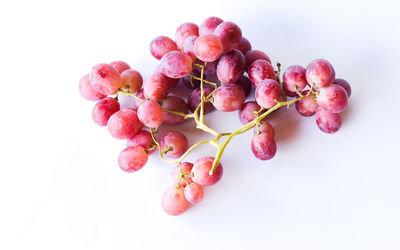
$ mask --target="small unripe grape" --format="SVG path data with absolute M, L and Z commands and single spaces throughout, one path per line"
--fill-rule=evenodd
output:
M 92 117 L 95 123 L 101 126 L 106 126 L 109 119 L 114 113 L 120 110 L 120 105 L 118 101 L 113 98 L 109 97 L 106 98 L 98 102 L 94 107 L 92 111 Z
M 145 149 L 141 146 L 130 146 L 126 148 L 120 153 L 120 154 L 118 158 L 118 163 L 121 169 L 126 172 L 134 172 L 140 169 L 146 164 L 148 159 L 148 155 L 145 151 Z
M 191 205 L 190 202 L 186 200 L 184 193 L 184 187 L 178 187 L 175 185 L 166 190 L 163 195 L 162 198 L 161 205 L 163 209 L 166 213 L 170 215 L 175 216 L 179 215 L 186 211 Z
M 214 170 L 213 174 L 211 176 L 209 172 L 212 168 L 214 157 L 203 157 L 198 160 L 197 160 L 193 166 L 192 171 L 193 175 L 192 179 L 194 182 L 199 184 L 203 186 L 209 186 L 214 184 L 219 181 L 222 177 L 223 173 L 223 168 L 220 162 Z

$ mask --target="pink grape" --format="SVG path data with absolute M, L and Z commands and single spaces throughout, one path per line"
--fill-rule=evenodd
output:
M 342 87 L 346 90 L 348 96 L 350 99 L 351 93 L 351 87 L 349 83 L 345 80 L 344 79 L 336 78 L 334 82 L 334 84 L 338 85 Z
M 196 204 L 198 203 L 203 199 L 204 193 L 203 189 L 199 184 L 195 183 L 190 183 L 184 190 L 184 194 L 186 199 L 192 204 Z
M 192 63 L 192 58 L 186 54 L 182 52 L 178 51 L 173 51 L 166 53 L 161 59 L 160 63 L 161 67 L 161 72 L 165 75 L 171 78 L 180 78 L 186 76 L 193 70 Z
M 239 26 L 232 22 L 222 22 L 222 23 L 218 25 L 214 32 L 214 35 L 218 36 L 220 38 L 223 45 L 223 52 L 227 52 L 235 48 L 239 43 L 242 37 L 242 33 L 240 28 L 239 27 Z
M 252 121 L 256 118 L 256 114 L 253 112 L 260 110 L 261 107 L 254 101 L 250 101 L 245 103 L 244 103 L 238 113 L 239 117 L 239 121 L 240 120 L 242 124 L 246 124 Z
M 211 171 L 214 159 L 214 157 L 203 157 L 199 159 L 198 159 L 193 166 L 192 171 L 193 175 L 192 179 L 194 182 L 199 184 L 203 186 L 208 186 L 212 185 L 216 183 L 222 178 L 223 172 L 223 168 L 220 162 L 214 170 L 213 174 L 211 175 L 208 173 Z
M 307 81 L 311 86 L 311 84 L 315 84 L 315 89 L 319 90 L 318 89 L 323 86 L 332 84 L 334 82 L 335 78 L 335 71 L 331 64 L 326 60 L 322 59 L 315 59 L 307 66 L 306 71 L 306 77 Z
M 341 117 L 339 113 L 332 113 L 320 107 L 319 107 L 316 112 L 315 118 L 318 127 L 322 132 L 331 134 L 336 132 L 340 129 L 342 122 L 342 121 Z
M 86 75 L 80 79 L 79 85 L 79 89 L 81 96 L 87 100 L 92 101 L 97 101 L 105 98 L 108 95 L 104 95 L 99 92 L 92 87 L 89 77 L 89 75 Z
M 190 174 L 193 166 L 193 164 L 189 162 L 182 162 L 181 164 L 182 172 L 186 174 Z M 178 184 L 179 176 L 179 165 L 176 165 L 173 170 L 171 174 L 172 180 L 174 184 Z M 184 176 L 187 182 L 192 183 L 194 183 L 193 182 L 192 178 L 188 176 Z M 182 178 L 179 184 L 180 185 L 184 187 L 186 187 L 187 184 L 186 183 Z
M 143 87 L 143 93 L 145 97 L 152 100 L 159 101 L 167 96 L 170 90 L 171 86 L 171 81 L 168 77 L 161 73 L 155 73 L 151 75 L 145 80 Z
M 266 79 L 259 83 L 256 89 L 255 95 L 257 103 L 262 107 L 268 109 L 273 107 L 277 104 L 274 100 L 279 100 L 279 98 L 281 94 L 281 89 L 279 84 L 277 81 L 270 79 Z
M 249 41 L 244 37 L 242 37 L 240 41 L 239 42 L 239 43 L 236 48 L 236 49 L 240 50 L 244 55 L 247 51 L 250 51 L 252 47 Z
M 161 105 L 164 110 L 168 110 L 182 113 L 183 114 L 187 114 L 188 112 L 188 107 L 186 103 L 182 98 L 175 96 L 167 96 L 167 97 L 163 99 Z M 183 116 L 169 113 L 164 111 L 163 115 L 164 117 L 164 121 L 166 124 L 173 125 L 177 125 L 183 123 L 185 120 Z
M 90 81 L 94 89 L 102 94 L 107 95 L 111 95 L 115 94 L 120 87 L 122 87 L 122 84 L 121 77 L 117 70 L 112 66 L 111 65 L 102 63 L 103 64 L 98 64 L 93 67 L 89 75 Z
M 143 88 L 139 90 L 136 94 L 136 96 L 142 100 L 145 100 L 146 99 L 144 95 L 144 91 Z M 143 102 L 136 98 L 134 98 L 134 100 L 136 108 L 138 108 Z
M 277 146 L 275 141 L 273 137 L 270 135 L 266 133 L 263 133 L 259 134 L 254 134 L 251 141 L 251 145 L 252 151 L 255 157 L 261 160 L 268 160 L 272 159 L 275 155 L 277 150 Z
M 271 61 L 269 57 L 263 52 L 259 50 L 249 50 L 245 54 L 244 53 L 246 62 L 245 67 L 246 72 L 248 72 L 248 69 L 251 64 L 255 61 L 261 59 L 268 61 L 270 64 L 271 62 Z
M 192 23 L 185 23 L 181 25 L 180 25 L 177 30 L 175 34 L 175 41 L 179 49 L 181 49 L 183 48 L 183 44 L 187 37 L 192 36 L 197 36 L 199 35 L 198 30 L 199 32 L 199 28 L 196 24 Z
M 204 70 L 204 74 L 207 75 L 212 75 L 216 73 L 216 69 L 218 61 L 219 60 L 212 62 L 208 62 Z M 201 67 L 195 66 L 194 65 L 194 70 L 199 72 L 200 74 L 201 72 Z M 200 78 L 200 75 L 199 76 Z
M 168 214 L 172 216 L 176 216 L 181 214 L 185 212 L 191 205 L 186 199 L 184 193 L 184 187 L 178 187 L 175 185 L 166 190 L 163 194 L 162 198 L 161 205 L 164 211 Z
M 306 70 L 301 66 L 297 65 L 295 65 L 288 68 L 287 68 L 283 75 L 283 88 L 287 96 L 294 97 L 297 95 L 296 90 L 301 91 L 307 86 L 307 83 L 305 75 Z
M 193 113 L 198 106 L 200 105 L 201 101 L 201 90 L 202 89 L 198 88 L 194 90 L 188 98 L 188 106 L 191 112 Z M 212 103 L 210 102 L 204 102 L 204 114 L 210 113 L 211 112 L 215 109 Z M 204 96 L 207 97 L 213 90 L 213 88 L 206 86 L 204 86 Z
M 146 126 L 150 128 L 155 128 L 160 127 L 163 121 L 163 111 L 161 106 L 156 101 L 150 100 L 146 100 L 139 106 L 137 111 L 137 115 L 141 123 Z
M 186 136 L 179 132 L 175 131 L 171 131 L 161 137 L 161 147 L 162 151 L 169 151 L 165 153 L 165 157 L 166 156 L 170 158 L 178 158 L 184 154 L 188 148 L 188 141 L 186 137 Z
M 199 29 L 199 33 L 200 35 L 209 34 L 213 34 L 218 25 L 222 23 L 223 21 L 222 19 L 218 17 L 213 16 L 206 19 L 200 24 Z
M 118 161 L 119 166 L 123 171 L 128 172 L 134 172 L 141 169 L 147 162 L 148 158 L 148 154 L 144 151 L 146 150 L 141 146 L 130 146 L 126 148 L 119 154 Z
M 154 57 L 159 60 L 167 53 L 171 51 L 175 51 L 178 49 L 176 44 L 171 38 L 164 36 L 160 36 L 153 39 L 150 44 L 150 52 L 153 56 Z
M 192 77 L 192 81 L 190 77 L 191 76 L 186 76 L 180 79 L 182 80 L 180 80 L 187 88 L 191 89 L 195 89 L 199 87 L 200 87 L 201 81 L 193 78 Z M 195 70 L 194 69 L 191 73 L 191 75 L 195 76 L 200 78 L 201 77 L 201 73 Z M 205 75 L 204 74 L 203 79 L 206 79 Z
M 131 137 L 135 134 L 141 129 L 142 125 L 138 119 L 136 110 L 132 109 L 128 108 L 130 109 L 126 109 L 118 111 L 112 115 L 109 119 L 107 124 L 108 128 L 108 130 L 113 137 L 119 139 L 127 139 Z
M 125 70 L 121 75 L 122 81 L 122 85 L 121 90 L 125 91 L 129 91 L 130 93 L 134 93 L 138 91 L 142 87 L 143 81 L 143 79 L 141 75 L 138 71 L 129 69 L 127 70 Z
M 148 150 L 151 148 L 155 145 L 155 143 L 151 135 L 151 133 L 145 130 L 141 130 L 127 140 L 126 145 L 127 146 L 140 146 L 144 148 L 147 152 L 149 154 L 153 153 L 155 151 L 155 147 L 153 150 Z
M 123 61 L 114 61 L 109 64 L 114 67 L 117 71 L 120 75 L 121 74 L 126 70 L 127 70 L 131 68 L 128 63 L 127 63 Z
M 326 86 L 320 88 L 319 94 L 317 95 L 316 100 L 319 106 L 324 109 L 330 112 L 334 113 L 338 113 L 344 110 L 347 106 L 348 102 L 348 98 L 346 90 L 342 87 L 338 85 L 334 84 Z
M 295 107 L 298 113 L 303 116 L 307 117 L 312 116 L 314 115 L 318 107 L 315 97 L 306 97 L 296 102 L 295 103 Z M 308 91 L 302 91 L 303 96 L 307 95 Z
M 236 83 L 237 84 L 242 87 L 242 88 L 245 92 L 246 97 L 248 97 L 250 93 L 252 88 L 252 84 L 250 80 L 246 76 L 242 75 Z
M 94 107 L 92 111 L 92 117 L 95 123 L 101 126 L 106 126 L 108 121 L 111 116 L 111 115 L 120 110 L 120 105 L 118 101 L 113 98 L 109 97 L 106 98 L 98 102 Z
M 254 85 L 256 86 L 262 81 L 266 79 L 276 79 L 276 75 L 273 67 L 268 61 L 263 59 L 260 59 L 255 61 L 249 66 L 248 71 L 249 78 Z
M 218 79 L 222 82 L 227 83 L 233 83 L 237 82 L 244 72 L 245 61 L 245 57 L 244 56 L 239 50 L 234 49 L 226 53 L 221 56 L 218 62 L 216 71 Z
M 212 62 L 218 59 L 222 54 L 223 50 L 223 46 L 221 41 L 220 38 L 212 34 L 205 34 L 207 35 L 202 35 L 197 38 L 194 44 L 194 52 L 196 56 L 196 57 L 205 62 Z
M 188 55 L 194 60 L 196 59 L 196 55 L 194 53 L 194 46 L 195 40 L 199 37 L 197 36 L 191 36 L 185 39 L 183 46 L 183 52 Z
M 274 138 L 275 134 L 274 128 L 273 127 L 269 122 L 265 120 L 265 117 L 264 120 L 260 121 L 260 124 L 258 130 L 256 126 L 254 129 L 254 134 L 260 135 L 258 134 L 264 134 L 269 136 L 273 138 Z
M 236 84 L 231 83 L 227 83 L 217 88 L 213 94 L 213 98 L 214 100 L 213 104 L 216 109 L 222 111 L 226 112 L 230 112 L 235 110 L 239 110 L 240 108 L 243 104 L 246 98 L 244 90 L 238 85 Z

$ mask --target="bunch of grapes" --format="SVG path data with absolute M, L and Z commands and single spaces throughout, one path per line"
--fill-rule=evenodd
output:
M 336 133 L 342 124 L 340 113 L 346 108 L 351 91 L 349 83 L 342 79 L 336 79 L 334 69 L 330 63 L 323 59 L 316 59 L 305 68 L 296 64 L 287 68 L 281 80 L 279 62 L 275 70 L 268 55 L 261 51 L 252 49 L 250 42 L 242 36 L 242 32 L 237 24 L 214 17 L 209 17 L 200 24 L 186 23 L 180 25 L 176 31 L 174 40 L 165 36 L 157 37 L 150 42 L 150 53 L 160 62 L 155 72 L 144 81 L 141 74 L 122 61 L 96 64 L 89 73 L 80 80 L 79 87 L 81 95 L 87 100 L 97 101 L 92 112 L 93 121 L 101 126 L 107 126 L 109 132 L 115 139 L 126 140 L 126 148 L 119 154 L 118 161 L 119 167 L 125 172 L 135 172 L 144 167 L 150 154 L 157 150 L 162 161 L 175 164 L 172 174 L 173 185 L 163 193 L 161 205 L 165 212 L 171 215 L 180 215 L 191 206 L 200 202 L 204 194 L 203 187 L 213 185 L 221 179 L 224 170 L 219 160 L 233 136 L 244 133 L 254 128 L 251 143 L 251 148 L 254 156 L 261 160 L 269 160 L 275 156 L 277 149 L 273 126 L 266 120 L 269 114 L 282 107 L 294 104 L 299 114 L 307 117 L 315 115 L 316 123 L 319 129 L 326 133 Z M 230 133 L 220 133 L 206 125 L 204 116 L 215 110 L 230 112 L 236 111 L 243 126 Z M 187 137 L 179 131 L 170 131 L 160 136 L 157 129 L 164 124 L 179 125 L 190 119 L 194 119 L 197 128 L 213 135 L 213 139 L 200 141 L 189 147 Z M 183 160 L 195 148 L 202 144 L 209 144 L 215 147 L 217 151 L 215 157 L 203 157 L 192 163 Z M 125 95 L 134 97 L 136 108 L 119 109 L 118 95 Z M 185 98 L 168 94 L 174 88 L 192 88 L 191 94 Z M 255 92 L 255 100 L 246 100 L 253 88 Z M 214 82 L 209 79 L 219 79 Z

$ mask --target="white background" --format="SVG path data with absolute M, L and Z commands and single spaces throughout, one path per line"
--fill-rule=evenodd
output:
M 0 6 L 1 137 L 0 188 L 0 249 L 289 249 L 400 249 L 400 164 L 398 159 L 400 151 L 399 70 L 399 6 L 395 1 L 172 1 L 1 1 Z M 346 79 L 352 84 L 353 92 L 348 109 L 343 113 L 343 128 L 337 133 L 330 136 L 319 131 L 313 118 L 302 118 L 292 110 L 275 114 L 271 118 L 277 134 L 278 152 L 274 160 L 263 162 L 253 157 L 249 146 L 251 135 L 241 135 L 233 140 L 223 156 L 224 176 L 220 183 L 206 189 L 204 201 L 178 217 L 169 217 L 160 208 L 160 198 L 165 189 L 171 185 L 170 175 L 171 167 L 163 163 L 154 155 L 144 169 L 136 173 L 126 174 L 119 169 L 116 160 L 119 153 L 124 147 L 124 142 L 112 139 L 105 128 L 95 125 L 91 119 L 92 103 L 81 99 L 78 90 L 78 81 L 95 63 L 125 60 L 147 77 L 158 64 L 147 49 L 151 39 L 159 35 L 173 36 L 177 26 L 186 21 L 198 23 L 212 14 L 236 22 L 255 48 L 265 51 L 274 62 L 282 62 L 283 69 L 292 64 L 306 65 L 315 58 L 326 58 L 332 63 L 338 76 Z M 240 125 L 236 113 L 215 113 L 208 117 L 209 124 L 218 130 L 231 131 Z M 191 122 L 179 128 L 189 135 L 191 144 L 205 135 L 191 128 Z M 202 155 L 214 155 L 213 148 L 205 145 L 188 158 L 192 162 Z

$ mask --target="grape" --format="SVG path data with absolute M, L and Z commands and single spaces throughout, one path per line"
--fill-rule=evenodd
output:
M 322 59 L 315 59 L 307 66 L 306 71 L 306 79 L 309 84 L 315 84 L 315 89 L 319 90 L 318 89 L 323 86 L 328 85 L 333 83 L 335 78 L 335 73 L 334 69 L 330 63 L 326 60 Z
M 193 113 L 198 106 L 200 105 L 201 101 L 201 90 L 200 88 L 196 88 L 191 94 L 188 99 L 188 106 L 191 112 Z M 204 102 L 204 114 L 206 114 L 213 111 L 215 109 L 212 103 L 210 102 Z M 207 97 L 213 90 L 213 88 L 206 86 L 205 85 L 203 89 L 204 91 L 204 96 Z
M 240 50 L 244 55 L 247 51 L 250 51 L 252 47 L 249 41 L 244 37 L 242 37 L 240 41 L 239 42 L 239 43 L 236 48 L 236 49 Z
M 184 193 L 184 188 L 182 187 L 178 187 L 175 185 L 166 190 L 163 195 L 162 198 L 161 205 L 164 211 L 168 214 L 172 216 L 176 216 L 181 214 L 185 212 L 191 205 L 186 199 Z
M 142 86 L 143 82 L 143 79 L 141 75 L 138 71 L 129 69 L 127 70 L 126 70 L 121 74 L 122 82 L 122 86 L 121 90 L 125 91 L 129 91 L 130 93 L 134 93 L 138 91 Z
M 118 101 L 113 98 L 109 97 L 106 98 L 98 102 L 94 107 L 92 111 L 92 117 L 95 123 L 101 126 L 106 126 L 108 121 L 111 116 L 111 115 L 120 110 L 120 105 Z
M 194 60 L 196 59 L 196 57 L 194 53 L 194 46 L 195 40 L 199 37 L 197 36 L 191 36 L 185 39 L 183 46 L 183 52 L 188 55 Z
M 126 148 L 119 154 L 118 161 L 119 166 L 123 171 L 128 172 L 134 172 L 141 169 L 146 163 L 148 159 L 148 155 L 145 151 L 145 149 L 141 146 L 130 146 Z
M 115 94 L 120 87 L 122 87 L 122 84 L 121 77 L 117 70 L 112 66 L 111 65 L 102 63 L 103 64 L 98 64 L 93 67 L 89 75 L 90 81 L 94 89 L 102 94 L 107 95 L 111 95 Z
M 244 102 L 246 97 L 244 91 L 239 85 L 231 83 L 227 83 L 217 88 L 213 94 L 213 98 L 214 100 L 213 104 L 216 109 L 219 110 L 226 112 L 229 112 L 240 109 Z
M 342 123 L 342 120 L 340 114 L 336 113 L 332 113 L 320 107 L 318 107 L 316 111 L 316 117 L 315 115 L 317 125 L 319 129 L 325 133 L 333 133 L 337 132 L 340 128 Z
M 347 106 L 348 102 L 348 98 L 346 90 L 342 87 L 338 85 L 333 84 L 331 85 L 325 86 L 320 88 L 320 91 L 316 98 L 316 100 L 319 106 L 324 109 L 330 112 L 334 113 L 338 113 L 344 110 Z
M 299 114 L 307 117 L 312 116 L 314 115 L 318 107 L 315 97 L 306 97 L 294 103 L 297 111 Z M 308 91 L 302 91 L 303 96 L 307 95 Z
M 138 119 L 136 110 L 130 108 L 118 111 L 112 115 L 109 119 L 107 124 L 108 128 L 108 130 L 113 137 L 119 139 L 127 139 L 131 137 L 135 134 L 141 129 L 142 125 Z
M 223 168 L 220 162 L 214 170 L 213 174 L 211 176 L 209 173 L 212 168 L 214 157 L 203 157 L 199 159 L 198 159 L 193 166 L 192 171 L 193 175 L 192 179 L 194 182 L 203 186 L 209 186 L 214 184 L 220 180 L 223 174 Z
M 155 143 L 151 135 L 151 133 L 145 130 L 140 130 L 140 131 L 128 139 L 126 143 L 127 146 L 140 146 L 144 148 L 147 152 L 149 154 L 153 153 L 155 151 L 155 147 L 154 149 L 149 151 L 149 149 L 153 147 L 155 144 Z
M 259 105 L 267 109 L 274 107 L 277 103 L 276 104 L 275 100 L 278 100 L 281 94 L 281 89 L 279 84 L 277 81 L 270 79 L 266 79 L 258 84 L 255 94 L 256 100 Z
M 232 22 L 222 22 L 222 23 L 218 25 L 214 32 L 214 35 L 218 36 L 220 38 L 223 45 L 223 51 L 226 52 L 230 51 L 238 45 L 242 37 L 242 33 L 240 28 L 239 27 L 239 26 Z
M 196 79 L 192 78 L 192 81 L 190 76 L 186 76 L 182 78 L 181 77 L 181 82 L 188 88 L 192 89 L 196 89 L 196 88 L 200 87 L 201 81 Z M 195 76 L 200 78 L 201 77 L 201 73 L 195 70 L 194 69 L 191 73 L 191 75 Z M 205 75 L 203 75 L 203 79 L 206 79 Z
M 302 91 L 307 85 L 307 83 L 305 75 L 305 70 L 302 66 L 296 65 L 292 66 L 291 66 L 284 72 L 283 77 L 283 88 L 287 96 L 294 97 L 297 95 L 296 90 L 296 86 L 298 91 Z
M 213 34 L 218 25 L 224 21 L 222 19 L 218 17 L 213 16 L 206 19 L 200 24 L 199 29 L 199 33 L 200 35 L 209 34 Z
M 171 51 L 175 51 L 178 49 L 176 44 L 173 40 L 168 37 L 164 36 L 160 36 L 153 39 L 150 44 L 150 52 L 155 58 L 159 60 L 167 53 Z
M 169 151 L 165 153 L 165 157 L 166 156 L 170 158 L 178 158 L 184 154 L 188 148 L 188 141 L 186 137 L 186 136 L 179 132 L 175 131 L 170 131 L 161 138 L 161 147 L 162 151 Z
M 245 59 L 244 55 L 238 50 L 234 49 L 226 53 L 221 56 L 218 62 L 216 71 L 218 79 L 222 82 L 227 83 L 233 83 L 237 82 L 244 72 Z
M 184 190 L 184 194 L 186 199 L 192 204 L 196 204 L 198 203 L 203 199 L 204 193 L 203 189 L 199 184 L 195 183 L 190 183 Z
M 198 31 L 199 29 L 197 25 L 193 23 L 185 23 L 181 25 L 180 25 L 177 30 L 175 34 L 175 41 L 179 49 L 181 49 L 183 48 L 183 44 L 187 37 L 192 36 L 197 36 L 199 35 Z
M 139 90 L 136 94 L 136 96 L 142 100 L 145 100 L 144 93 L 142 92 L 144 92 L 143 88 Z M 143 102 L 136 98 L 134 98 L 134 100 L 136 108 L 138 108 Z
M 212 62 L 218 59 L 221 55 L 223 51 L 223 46 L 221 41 L 220 38 L 212 34 L 205 34 L 207 35 L 202 35 L 197 38 L 194 44 L 194 52 L 196 56 L 196 57 L 205 62 Z
M 236 83 L 237 84 L 240 86 L 241 86 L 245 93 L 246 97 L 248 97 L 250 93 L 252 88 L 252 84 L 250 80 L 246 76 L 242 75 Z
M 255 157 L 261 160 L 268 160 L 272 159 L 275 155 L 277 150 L 277 146 L 275 141 L 273 137 L 269 134 L 265 133 L 260 133 L 262 134 L 254 134 L 251 141 L 251 145 L 252 151 Z
M 160 105 L 156 102 L 152 100 L 146 100 L 139 106 L 137 111 L 137 115 L 141 123 L 146 126 L 150 128 L 155 128 L 161 126 L 161 125 L 163 121 L 163 111 Z
M 193 166 L 193 164 L 189 162 L 182 162 L 181 164 L 182 172 L 186 174 L 190 174 Z M 176 165 L 173 170 L 171 174 L 172 180 L 174 184 L 178 184 L 179 176 L 179 165 Z M 193 183 L 193 181 L 191 177 L 185 176 L 184 177 L 188 183 Z M 179 184 L 180 185 L 184 187 L 186 187 L 187 184 L 186 183 L 182 178 Z
M 166 97 L 170 90 L 171 86 L 170 78 L 161 73 L 155 73 L 151 75 L 145 80 L 143 87 L 143 93 L 145 97 L 152 100 L 159 101 L 165 97 Z
M 260 110 L 261 107 L 254 101 L 250 101 L 245 103 L 244 104 L 241 108 L 238 113 L 239 117 L 239 121 L 240 120 L 242 124 L 246 124 L 252 121 L 256 118 L 256 114 L 253 112 Z M 261 113 L 260 114 L 261 116 Z
M 131 67 L 126 62 L 122 61 L 114 61 L 109 64 L 116 69 L 119 74 L 121 74 L 126 70 L 130 69 Z
M 219 60 L 212 62 L 208 62 L 206 66 L 205 65 L 204 73 L 205 77 L 207 75 L 212 75 L 216 73 L 216 69 L 218 61 Z M 194 70 L 199 72 L 200 74 L 201 72 L 201 67 L 195 66 L 194 65 Z
M 254 134 L 261 135 L 259 134 L 264 134 L 269 136 L 273 138 L 274 138 L 275 134 L 273 126 L 268 122 L 264 118 L 260 123 L 258 130 L 256 126 L 254 129 Z
M 161 105 L 164 110 L 169 110 L 182 113 L 183 114 L 187 114 L 188 112 L 188 107 L 186 103 L 182 98 L 175 96 L 167 96 L 167 97 L 163 99 Z M 171 125 L 177 125 L 183 123 L 185 120 L 183 116 L 169 113 L 168 112 L 164 112 L 163 114 L 165 123 Z
M 171 78 L 180 78 L 186 76 L 193 70 L 192 65 L 192 58 L 184 53 L 182 52 L 176 51 L 173 51 L 169 52 L 163 56 L 160 62 L 161 68 L 161 72 L 165 75 Z
M 246 62 L 245 67 L 246 72 L 248 72 L 248 69 L 251 64 L 255 61 L 261 59 L 265 60 L 271 63 L 271 61 L 269 57 L 263 52 L 259 50 L 249 50 L 251 51 L 247 51 L 245 54 L 244 53 Z
M 344 79 L 336 78 L 334 82 L 334 84 L 336 84 L 342 87 L 346 90 L 348 96 L 350 99 L 351 93 L 351 87 L 349 83 L 345 80 Z
M 263 59 L 260 59 L 255 61 L 249 66 L 248 71 L 249 78 L 254 85 L 256 86 L 262 81 L 266 79 L 276 79 L 276 77 L 275 72 L 273 67 L 268 61 Z
M 89 75 L 86 75 L 80 79 L 79 85 L 79 89 L 81 96 L 87 100 L 92 101 L 97 101 L 105 98 L 108 95 L 104 95 L 99 92 L 92 87 L 89 77 Z

